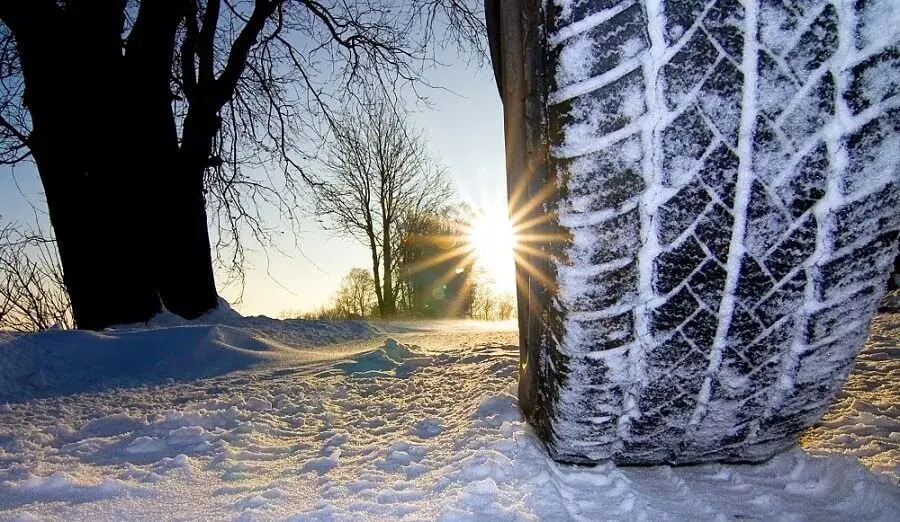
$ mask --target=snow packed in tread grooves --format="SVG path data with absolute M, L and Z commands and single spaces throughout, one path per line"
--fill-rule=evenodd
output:
M 655 271 L 654 262 L 663 251 L 658 243 L 656 221 L 659 217 L 659 209 L 670 202 L 693 180 L 698 179 L 704 165 L 721 145 L 737 155 L 739 164 L 736 194 L 732 195 L 734 208 L 726 204 L 719 192 L 704 185 L 711 201 L 698 215 L 707 216 L 721 204 L 734 218 L 728 257 L 725 298 L 720 303 L 716 333 L 716 341 L 709 362 L 703 393 L 706 397 L 698 402 L 692 422 L 701 422 L 705 400 L 709 399 L 709 380 L 719 375 L 723 349 L 729 341 L 732 317 L 738 310 L 738 298 L 734 294 L 742 282 L 742 263 L 759 263 L 760 272 L 772 281 L 769 290 L 753 299 L 749 311 L 755 316 L 757 308 L 793 297 L 781 295 L 805 269 L 812 278 L 811 270 L 836 270 L 829 263 L 868 245 L 863 235 L 852 243 L 844 245 L 839 252 L 832 249 L 827 257 L 822 257 L 820 248 L 816 247 L 814 259 L 802 258 L 786 273 L 769 265 L 769 259 L 790 253 L 788 240 L 796 234 L 805 234 L 811 218 L 819 242 L 830 233 L 826 225 L 834 219 L 835 212 L 886 187 L 900 176 L 897 170 L 897 153 L 884 158 L 892 168 L 882 169 L 879 180 L 874 180 L 867 188 L 841 196 L 841 189 L 835 194 L 831 186 L 823 199 L 815 204 L 812 210 L 790 217 L 790 200 L 782 200 L 781 190 L 795 190 L 785 185 L 799 176 L 797 170 L 827 136 L 831 123 L 811 134 L 799 137 L 800 141 L 794 147 L 789 140 L 797 139 L 795 121 L 807 111 L 814 91 L 831 75 L 841 75 L 841 82 L 834 89 L 839 112 L 846 107 L 844 79 L 853 65 L 882 52 L 884 47 L 898 41 L 897 29 L 880 20 L 882 27 L 890 27 L 888 34 L 871 31 L 877 38 L 864 35 L 857 50 L 845 44 L 842 57 L 828 56 L 824 63 L 813 64 L 815 45 L 827 45 L 828 34 L 817 27 L 829 7 L 829 2 L 823 2 L 806 11 L 799 25 L 794 25 L 789 45 L 776 46 L 779 52 L 772 51 L 760 38 L 768 38 L 770 28 L 780 23 L 778 17 L 770 18 L 773 14 L 767 2 L 752 2 L 744 14 L 742 73 L 744 77 L 741 102 L 738 148 L 734 149 L 725 135 L 720 132 L 715 120 L 704 110 L 693 109 L 701 96 L 708 96 L 706 85 L 723 59 L 734 59 L 708 27 L 704 23 L 704 19 L 725 2 L 706 2 L 695 17 L 687 31 L 682 30 L 668 48 L 664 40 L 665 19 L 662 15 L 662 1 L 651 0 L 644 3 L 650 42 L 644 50 L 630 61 L 625 59 L 594 76 L 564 87 L 550 94 L 551 104 L 566 101 L 585 104 L 579 97 L 594 90 L 608 87 L 625 77 L 633 69 L 635 60 L 640 60 L 644 71 L 645 107 L 627 114 L 639 114 L 620 126 L 602 134 L 566 134 L 563 144 L 555 146 L 550 152 L 557 158 L 568 159 L 602 152 L 607 157 L 615 157 L 625 140 L 640 132 L 643 140 L 642 171 L 645 187 L 640 198 L 641 223 L 640 232 L 642 241 L 638 255 L 638 299 L 633 303 L 614 304 L 602 311 L 574 312 L 568 316 L 581 319 L 614 317 L 634 307 L 636 342 L 626 345 L 629 349 L 615 348 L 616 352 L 627 353 L 627 365 L 617 370 L 614 385 L 622 384 L 620 375 L 639 381 L 645 378 L 642 365 L 646 351 L 666 341 L 659 339 L 654 340 L 649 328 L 651 320 L 649 313 L 684 291 L 695 299 L 700 307 L 677 328 L 676 332 L 696 318 L 698 312 L 706 308 L 706 303 L 687 282 L 698 274 L 703 265 L 698 263 L 683 280 L 664 296 L 656 296 L 652 286 Z M 717 52 L 715 59 L 675 108 L 666 111 L 663 90 L 654 90 L 661 82 L 662 66 L 674 57 L 699 30 Z M 656 156 L 660 150 L 663 129 L 679 120 L 689 110 L 695 110 L 713 137 L 694 164 L 684 166 L 685 171 L 667 180 L 662 180 L 662 158 Z M 770 121 L 768 131 L 773 133 L 780 142 L 777 152 L 788 155 L 786 168 L 779 169 L 774 179 L 759 176 L 756 168 L 770 168 L 764 163 L 775 157 L 770 150 L 755 158 L 754 150 L 759 144 L 756 134 L 765 130 L 758 126 L 757 117 L 773 102 L 768 99 L 781 94 L 767 83 L 759 92 L 748 87 L 760 83 L 762 73 L 773 75 L 787 73 L 794 83 L 789 97 Z M 900 94 L 881 100 L 876 99 L 856 114 L 842 113 L 831 120 L 841 122 L 845 130 L 836 143 L 845 146 L 847 137 L 853 132 L 861 132 L 864 126 L 877 120 L 900 103 Z M 802 307 L 785 308 L 787 313 L 776 317 L 773 323 L 765 323 L 761 332 L 755 335 L 751 343 L 761 342 L 784 326 L 825 306 L 815 303 L 810 292 L 814 280 L 808 279 Z M 568 227 L 599 223 L 626 213 L 610 209 L 583 213 L 561 205 L 559 211 L 561 224 Z M 786 216 L 787 220 L 782 229 L 772 228 L 777 222 L 767 224 L 757 216 L 751 219 L 748 215 L 750 204 L 760 205 L 751 198 L 765 198 L 773 213 Z M 626 427 L 639 412 L 636 408 L 636 383 L 632 380 L 630 390 L 623 399 L 626 410 L 620 418 L 620 436 L 623 441 L 630 436 Z M 586 70 L 591 57 L 569 52 L 563 54 L 556 72 L 560 77 L 573 78 L 566 70 Z M 800 393 L 800 401 L 806 390 L 794 388 L 794 379 L 786 375 L 799 370 L 782 366 L 778 396 L 785 395 L 788 391 Z M 868 322 L 869 316 L 845 321 L 840 331 L 833 334 L 838 338 L 848 334 L 847 342 L 858 336 L 858 326 Z M 860 289 L 871 288 L 873 281 L 839 282 L 839 295 L 850 296 Z M 695 235 L 698 221 L 683 229 L 668 249 L 676 248 Z M 900 8 L 876 1 L 868 6 L 868 13 L 888 5 L 886 19 L 900 19 Z M 586 282 L 566 279 L 566 271 L 573 274 L 585 270 L 558 264 L 561 283 L 582 285 Z M 760 426 L 757 418 L 747 442 L 769 443 L 758 430 Z M 562 29 L 551 43 L 567 47 L 576 33 L 566 34 Z M 842 17 L 838 24 L 846 41 L 853 41 L 853 29 L 842 21 L 847 17 Z M 577 0 L 558 0 L 564 12 L 571 14 L 578 4 Z M 706 242 L 700 241 L 699 246 L 707 260 L 719 261 Z M 601 23 L 579 25 L 575 22 L 566 27 L 584 27 L 577 33 L 582 40 L 586 32 Z M 801 82 L 792 67 L 807 64 L 814 67 L 803 73 L 805 80 Z M 763 70 L 763 62 L 757 63 L 757 56 L 772 60 L 775 69 Z M 561 339 L 562 344 L 576 344 L 585 331 L 579 326 L 579 337 Z M 736 379 L 729 386 L 749 386 L 750 380 Z M 705 432 L 722 431 L 713 425 L 696 427 Z M 719 403 L 714 408 L 739 408 L 740 404 Z M 585 291 L 564 289 L 563 294 L 582 295 Z M 797 336 L 803 336 L 805 331 L 800 325 L 794 325 Z M 745 237 L 749 240 L 762 240 L 766 243 L 746 245 Z M 847 11 L 853 11 L 848 2 L 837 2 Z M 776 403 L 782 399 L 772 395 L 767 402 Z M 811 37 L 807 32 L 811 27 L 820 32 Z M 841 163 L 832 156 L 829 162 L 834 166 Z M 579 41 L 579 49 L 589 49 L 587 44 Z M 821 109 L 814 109 L 813 116 L 820 117 Z M 650 64 L 656 62 L 655 70 L 649 73 Z M 836 196 L 841 197 L 840 204 L 833 204 Z M 751 189 L 760 191 L 761 196 L 752 194 Z M 616 451 L 622 449 L 621 443 L 615 443 Z M 756 8 L 760 4 L 762 8 L 758 18 Z M 839 176 L 829 183 L 841 183 Z M 572 398 L 563 398 L 563 402 L 572 403 Z M 759 39 L 756 35 L 757 27 L 762 32 Z M 786 355 L 797 350 L 788 347 Z M 754 237 L 748 236 L 752 224 Z M 792 125 L 786 132 L 781 126 Z M 610 358 L 609 362 L 623 363 Z M 686 338 L 694 347 L 694 340 Z M 840 379 L 832 381 L 839 386 Z M 664 186 L 664 181 L 674 185 Z M 608 20 L 614 13 L 602 19 Z

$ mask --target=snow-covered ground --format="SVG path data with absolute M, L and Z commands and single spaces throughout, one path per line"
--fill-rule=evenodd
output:
M 190 323 L 161 319 L 149 329 L 123 329 L 101 333 L 51 332 L 29 337 L 0 333 L 0 520 L 308 520 L 378 519 L 511 520 L 529 519 L 636 520 L 691 519 L 900 520 L 900 313 L 877 318 L 872 337 L 844 392 L 823 423 L 808 432 L 801 445 L 760 465 L 710 465 L 683 467 L 578 467 L 552 463 L 519 413 L 516 402 L 517 336 L 512 324 L 447 323 L 395 324 L 285 322 L 223 314 Z

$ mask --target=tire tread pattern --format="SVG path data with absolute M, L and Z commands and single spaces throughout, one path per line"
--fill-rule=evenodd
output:
M 875 0 L 854 2 L 755 0 L 750 14 L 739 0 L 584 1 L 553 12 L 548 30 L 551 62 L 557 64 L 549 95 L 551 165 L 559 179 L 558 221 L 569 233 L 569 244 L 555 256 L 559 289 L 549 320 L 557 323 L 553 340 L 544 346 L 543 378 L 552 391 L 537 414 L 551 452 L 560 460 L 638 463 L 760 460 L 793 443 L 804 428 L 819 419 L 841 386 L 864 339 L 894 259 L 900 227 L 900 48 L 898 35 L 879 35 L 872 20 L 885 3 Z M 569 66 L 587 52 L 594 57 L 589 67 Z M 749 87 L 761 93 L 748 108 L 743 97 Z M 744 63 L 756 63 L 756 71 L 743 71 Z

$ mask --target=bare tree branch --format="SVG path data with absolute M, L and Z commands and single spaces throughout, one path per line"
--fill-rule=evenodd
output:
M 40 232 L 22 231 L 8 224 L 0 230 L 0 329 L 9 329 L 19 331 L 36 331 L 54 328 L 73 328 L 71 309 L 53 239 L 44 237 Z
M 199 83 L 202 88 L 206 89 L 212 87 L 214 79 L 214 63 L 213 65 L 216 30 L 218 25 L 221 2 L 220 0 L 208 0 L 203 17 L 202 27 L 197 36 L 197 52 L 199 59 L 198 63 L 199 73 Z
M 399 286 L 398 266 L 394 250 L 398 238 L 403 235 L 403 216 L 424 212 L 433 212 L 445 204 L 453 192 L 442 169 L 435 169 L 420 134 L 411 132 L 405 116 L 384 99 L 374 99 L 345 116 L 336 127 L 323 164 L 323 176 L 316 189 L 316 206 L 318 214 L 330 229 L 353 238 L 370 248 L 378 304 L 382 316 L 391 315 L 396 307 L 396 297 Z
M 196 103 L 198 83 L 195 68 L 195 56 L 197 49 L 199 37 L 198 14 L 197 0 L 188 0 L 188 7 L 184 22 L 185 28 L 185 33 L 180 50 L 180 62 L 181 84 L 186 97 L 190 101 Z
M 256 42 L 268 19 L 275 11 L 282 0 L 256 0 L 253 11 L 246 24 L 232 44 L 226 65 L 220 76 L 215 82 L 211 92 L 213 102 L 220 107 L 226 103 L 232 97 L 245 68 L 251 49 Z M 217 14 L 219 0 L 211 0 L 210 5 L 215 4 Z M 201 84 L 203 78 L 201 62 Z M 204 21 L 204 30 L 208 22 Z

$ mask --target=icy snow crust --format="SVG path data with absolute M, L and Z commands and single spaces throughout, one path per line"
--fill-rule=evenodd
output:
M 864 339 L 896 252 L 900 213 L 900 3 L 892 0 L 784 1 L 776 0 L 555 0 L 546 4 L 556 15 L 546 37 L 556 64 L 549 96 L 550 129 L 559 128 L 550 149 L 560 196 L 554 212 L 572 239 L 555 257 L 560 292 L 550 314 L 559 312 L 563 330 L 546 342 L 538 414 L 547 416 L 546 439 L 557 458 L 578 462 L 609 458 L 632 463 L 757 460 L 791 444 L 800 432 L 821 417 L 839 389 Z
M 277 357 L 269 364 L 189 382 L 145 383 L 100 391 L 0 404 L 0 520 L 406 520 L 692 520 L 725 519 L 894 520 L 900 509 L 899 472 L 895 465 L 900 440 L 885 433 L 898 419 L 895 379 L 895 365 L 866 365 L 853 376 L 847 396 L 809 442 L 760 465 L 709 465 L 675 468 L 667 466 L 628 468 L 607 463 L 591 468 L 554 463 L 519 411 L 515 395 L 518 354 L 515 330 L 446 323 L 422 326 L 379 324 L 370 330 L 394 332 L 346 348 L 346 344 L 297 348 L 288 331 L 305 331 L 300 338 L 309 340 L 313 334 L 294 322 L 260 328 L 260 319 L 230 319 L 232 349 L 277 354 L 288 344 L 307 360 Z M 180 345 L 185 352 L 214 350 L 228 356 L 213 337 L 197 343 L 189 324 L 174 327 L 161 339 L 157 330 L 129 329 L 130 335 L 107 340 L 111 348 L 127 351 L 144 336 L 142 347 L 166 349 L 148 339 Z M 74 375 L 88 375 L 93 351 L 108 348 L 74 332 L 53 332 L 30 336 L 32 348 L 66 341 L 84 357 L 69 366 Z M 877 360 L 898 349 L 900 315 L 883 317 L 863 360 Z M 815 457 L 806 452 L 839 453 L 836 446 L 849 438 L 851 455 L 866 447 L 866 462 L 882 473 L 878 476 L 844 454 Z M 329 338 L 353 337 L 356 325 L 335 325 Z M 0 352 L 16 347 L 20 338 L 2 340 Z M 872 390 L 891 391 L 873 402 Z M 139 358 L 156 359 L 148 350 Z

